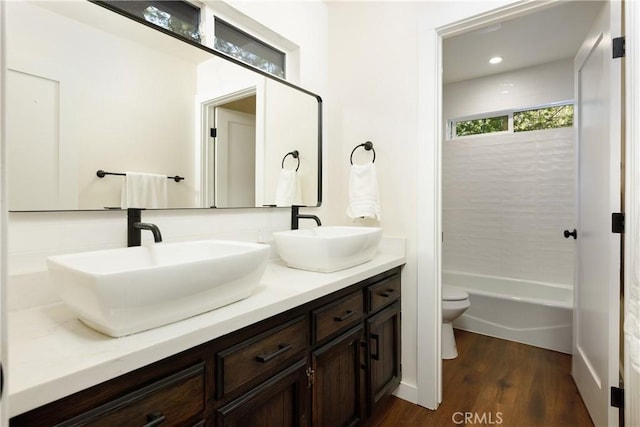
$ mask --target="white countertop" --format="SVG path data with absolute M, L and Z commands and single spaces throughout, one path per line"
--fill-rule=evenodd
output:
M 405 263 L 404 239 L 383 239 L 378 254 L 370 262 L 334 273 L 316 273 L 287 268 L 280 260 L 269 263 L 259 286 L 251 297 L 206 313 L 168 325 L 120 338 L 112 338 L 94 331 L 81 323 L 62 302 L 9 312 L 9 329 L 8 392 L 10 417 L 17 415 L 193 347 L 341 289 Z

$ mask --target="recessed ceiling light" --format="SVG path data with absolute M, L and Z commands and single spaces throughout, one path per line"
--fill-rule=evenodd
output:
M 498 64 L 502 62 L 503 60 L 503 58 L 499 56 L 495 56 L 497 57 L 492 57 L 489 61 L 490 64 Z

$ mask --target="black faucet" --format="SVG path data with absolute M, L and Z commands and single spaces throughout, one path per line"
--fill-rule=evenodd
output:
M 154 224 L 141 222 L 141 213 L 142 209 L 132 208 L 127 209 L 128 223 L 128 232 L 127 243 L 128 247 L 137 246 L 141 246 L 141 230 L 148 230 L 152 232 L 156 243 L 162 242 L 162 237 L 159 228 Z
M 316 215 L 302 214 L 299 213 L 299 208 L 306 206 L 298 205 L 291 205 L 291 230 L 295 230 L 299 228 L 299 219 L 311 219 L 315 220 L 316 224 L 321 227 L 321 221 Z

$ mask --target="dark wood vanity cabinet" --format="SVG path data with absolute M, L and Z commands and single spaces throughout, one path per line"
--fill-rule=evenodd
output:
M 397 387 L 400 381 L 400 266 L 336 292 L 178 354 L 15 417 L 11 419 L 11 427 L 26 426 L 210 426 L 215 427 L 290 426 L 337 427 L 359 425 L 371 414 L 378 401 Z
M 364 329 L 362 325 L 358 325 L 350 330 L 312 352 L 312 423 L 313 427 L 330 426 L 347 426 L 356 425 L 363 420 L 365 415 L 361 397 L 364 392 L 360 379 L 364 374 L 361 361 L 361 351 L 364 335 Z
M 369 318 L 366 326 L 369 349 L 369 364 L 367 388 L 369 414 L 379 400 L 397 388 L 401 380 L 400 347 L 400 302 L 397 301 Z
M 255 388 L 217 410 L 215 416 L 215 425 L 221 427 L 249 427 L 278 426 L 287 427 L 304 426 L 308 425 L 307 416 L 307 405 L 308 371 L 306 359 L 302 359 L 288 368 L 274 376 Z
M 200 346 L 79 392 L 10 419 L 10 425 L 30 427 L 47 426 L 153 426 L 157 425 L 204 426 L 207 402 L 210 392 L 208 378 L 211 374 L 211 366 L 207 362 L 203 348 Z

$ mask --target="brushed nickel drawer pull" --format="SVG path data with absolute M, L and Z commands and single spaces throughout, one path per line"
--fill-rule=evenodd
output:
M 343 315 L 334 317 L 334 321 L 339 322 L 341 322 L 351 317 L 356 314 L 356 312 L 351 310 L 349 310 Z
M 262 363 L 266 363 L 284 353 L 292 349 L 292 345 L 288 344 L 280 344 L 278 350 L 270 354 L 263 354 L 256 356 L 256 360 Z

